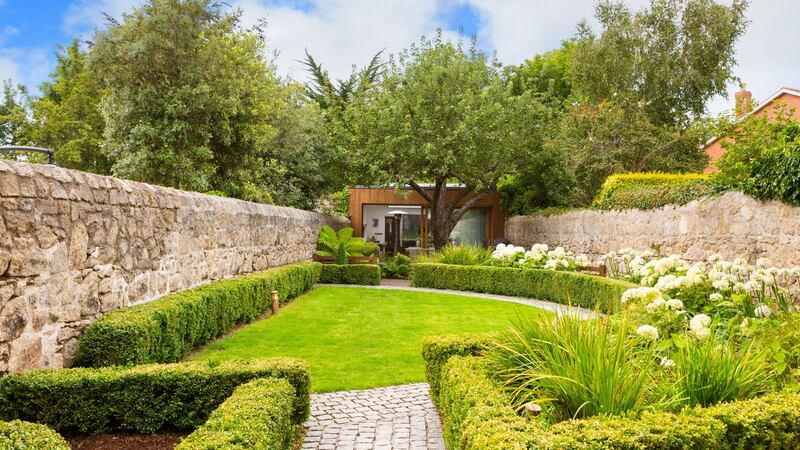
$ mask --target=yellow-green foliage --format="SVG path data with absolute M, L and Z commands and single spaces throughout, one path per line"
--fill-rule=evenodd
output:
M 618 309 L 621 297 L 626 290 L 637 286 L 628 282 L 578 273 L 546 270 L 485 266 L 464 266 L 430 263 L 418 263 L 412 265 L 411 280 L 412 286 L 469 291 L 531 298 L 592 309 L 598 308 L 603 312 L 612 312 Z
M 423 348 L 422 352 L 425 365 L 426 377 L 430 386 L 430 392 L 434 402 L 437 402 L 442 368 L 452 356 L 474 356 L 483 353 L 492 343 L 497 336 L 493 333 L 476 334 L 463 334 L 427 337 L 423 341 Z
M 9 422 L 4 422 L 0 421 L 0 449 L 7 450 L 69 450 L 70 448 L 66 441 L 56 432 L 43 425 L 16 420 Z
M 319 263 L 298 263 L 217 282 L 167 296 L 143 305 L 125 308 L 108 313 L 90 325 L 79 340 L 76 362 L 79 366 L 99 367 L 113 365 L 138 364 L 179 361 L 196 346 L 215 338 L 240 323 L 249 322 L 258 317 L 271 306 L 271 291 L 278 290 L 282 302 L 297 296 L 318 282 L 321 268 Z
M 283 358 L 246 361 L 236 360 L 220 364 L 201 362 L 144 365 L 128 367 L 81 368 L 31 371 L 0 378 L 0 421 L 17 419 L 46 424 L 59 431 L 78 431 L 84 433 L 98 433 L 121 430 L 149 433 L 162 429 L 191 430 L 204 423 L 211 412 L 229 397 L 237 386 L 261 378 L 277 378 L 286 380 L 293 388 L 295 394 L 287 412 L 295 424 L 300 424 L 308 417 L 310 398 L 310 377 L 307 364 L 300 360 Z
M 600 191 L 594 200 L 593 206 L 602 209 L 646 209 L 657 208 L 669 205 L 681 205 L 696 199 L 706 197 L 714 193 L 714 186 L 707 175 L 701 174 L 639 173 L 628 173 L 609 176 L 605 181 Z
M 295 396 L 294 388 L 286 380 L 265 378 L 252 381 L 236 388 L 232 395 L 213 412 L 205 424 L 196 430 L 177 446 L 175 450 L 227 450 L 251 448 L 286 450 L 290 449 L 297 425 L 291 421 L 292 404 Z

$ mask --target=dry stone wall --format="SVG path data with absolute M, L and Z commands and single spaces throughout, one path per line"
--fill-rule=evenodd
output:
M 0 160 L 0 374 L 36 368 L 63 367 L 71 362 L 81 330 L 100 315 L 115 309 L 148 301 L 169 293 L 219 279 L 312 258 L 319 227 L 325 224 L 341 226 L 344 221 L 312 212 L 215 197 L 48 166 Z
M 654 210 L 599 211 L 595 210 L 578 211 L 554 216 L 519 216 L 506 221 L 506 238 L 514 244 L 528 246 L 538 242 L 550 245 L 560 245 L 570 250 L 596 257 L 608 252 L 628 247 L 641 250 L 657 246 L 663 254 L 678 254 L 689 260 L 699 261 L 714 253 L 719 253 L 726 258 L 744 257 L 753 262 L 760 257 L 767 257 L 780 266 L 800 265 L 800 209 L 776 201 L 760 202 L 741 193 L 732 192 L 717 198 L 695 201 L 682 206 L 671 206 Z

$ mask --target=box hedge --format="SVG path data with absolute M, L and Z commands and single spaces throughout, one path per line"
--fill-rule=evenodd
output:
M 15 421 L 7 422 L 0 421 L 0 449 L 7 450 L 70 450 L 68 443 L 57 433 L 48 427 L 43 425 L 14 420 Z
M 181 430 L 191 430 L 204 423 L 211 412 L 230 396 L 237 386 L 258 378 L 279 378 L 287 380 L 293 387 L 296 393 L 291 410 L 293 423 L 300 424 L 309 414 L 310 384 L 308 367 L 303 361 L 278 358 L 251 361 L 231 361 L 217 365 L 205 362 L 145 365 L 129 367 L 82 368 L 51 370 L 39 370 L 6 376 L 0 379 L 0 420 L 17 419 L 45 424 L 59 431 L 87 433 L 100 433 L 112 430 L 125 430 L 148 433 L 165 428 Z
M 411 282 L 413 286 L 478 292 L 531 298 L 592 309 L 597 308 L 606 314 L 617 310 L 623 293 L 636 285 L 623 281 L 573 272 L 565 272 L 545 270 L 484 266 L 461 266 L 432 263 L 421 263 L 412 265 Z
M 257 448 L 270 449 L 290 449 L 298 424 L 293 423 L 291 416 L 295 394 L 294 389 L 286 380 L 265 378 L 252 381 L 236 388 L 232 395 L 214 411 L 204 425 L 198 428 L 177 446 L 175 450 L 196 450 Z
M 470 356 L 479 355 L 485 350 L 489 348 L 496 335 L 495 333 L 482 333 L 478 334 L 462 334 L 425 337 L 422 344 L 422 354 L 425 365 L 426 378 L 429 382 L 431 397 L 435 403 L 439 393 L 439 382 L 441 378 L 441 371 L 443 367 L 452 356 Z
M 645 412 L 639 418 L 603 417 L 564 421 L 551 426 L 516 414 L 508 398 L 494 383 L 488 373 L 485 358 L 472 356 L 454 356 L 449 359 L 440 372 L 438 404 L 443 420 L 443 432 L 448 448 L 476 450 L 481 449 L 653 449 L 796 449 L 800 438 L 800 393 L 778 392 L 755 399 L 731 402 L 704 408 L 688 409 L 679 413 L 663 412 Z
M 221 281 L 173 294 L 142 305 L 119 309 L 103 316 L 89 326 L 79 340 L 75 365 L 93 367 L 130 364 L 163 363 L 179 361 L 196 346 L 217 337 L 240 323 L 252 321 L 270 308 L 272 290 L 278 291 L 283 302 L 294 297 L 313 286 L 320 279 L 320 263 L 298 263 Z
M 344 265 L 332 264 L 322 264 L 319 283 L 340 284 L 369 285 L 379 285 L 381 280 L 381 270 L 379 265 L 375 264 L 348 264 Z
M 713 195 L 716 189 L 708 175 L 700 174 L 638 173 L 610 175 L 605 181 L 600 191 L 594 200 L 593 206 L 600 209 L 647 209 L 658 208 L 668 205 L 682 205 L 694 200 Z

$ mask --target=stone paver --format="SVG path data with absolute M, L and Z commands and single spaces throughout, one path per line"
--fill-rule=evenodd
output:
M 412 384 L 365 390 L 337 392 L 311 395 L 311 416 L 305 424 L 307 430 L 302 450 L 444 450 L 440 418 L 429 397 L 427 383 Z

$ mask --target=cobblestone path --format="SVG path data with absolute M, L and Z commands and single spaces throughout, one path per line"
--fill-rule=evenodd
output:
M 302 449 L 315 450 L 427 450 L 444 450 L 439 414 L 428 396 L 428 383 L 412 384 L 357 391 L 345 391 L 312 395 L 311 404 L 311 416 L 306 423 L 307 431 Z

